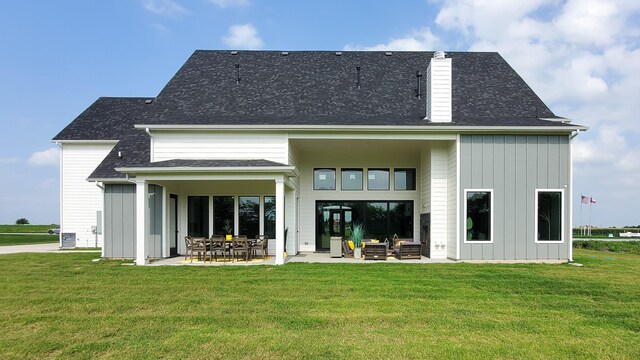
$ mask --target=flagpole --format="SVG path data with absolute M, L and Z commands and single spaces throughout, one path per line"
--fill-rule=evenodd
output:
M 592 220 L 592 201 L 590 198 L 589 207 L 589 236 L 591 236 Z
M 584 227 L 582 214 L 583 204 L 583 200 L 582 202 L 583 195 L 581 195 L 580 204 L 581 202 L 580 219 L 580 223 L 581 235 L 584 236 L 585 236 L 584 229 L 585 229 Z

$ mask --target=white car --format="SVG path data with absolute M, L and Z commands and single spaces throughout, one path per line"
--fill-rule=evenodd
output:
M 53 229 L 49 229 L 48 232 L 50 234 L 59 234 L 60 232 L 60 228 L 51 228 Z

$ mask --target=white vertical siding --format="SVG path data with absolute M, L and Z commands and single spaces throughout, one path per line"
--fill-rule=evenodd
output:
M 446 258 L 447 254 L 446 250 L 448 238 L 448 178 L 449 174 L 448 157 L 448 149 L 445 143 L 433 143 L 431 150 L 431 247 L 431 257 L 436 259 L 441 258 Z
M 421 152 L 421 170 L 420 172 L 421 176 L 420 180 L 421 186 L 421 202 L 420 206 L 421 210 L 421 213 L 429 213 L 431 210 L 431 160 L 430 149 L 425 147 Z
M 454 259 L 456 258 L 457 237 L 456 226 L 456 219 L 457 213 L 456 209 L 457 191 L 457 175 L 456 171 L 457 167 L 457 145 L 455 141 L 449 143 L 448 150 L 448 172 L 447 205 L 448 209 L 447 220 L 448 225 L 447 226 L 447 257 Z
M 452 58 L 438 59 L 432 58 L 427 71 L 427 118 L 432 122 L 452 122 Z
M 85 181 L 114 146 L 113 144 L 67 144 L 62 145 L 61 159 L 61 233 L 76 233 L 76 245 L 80 247 L 93 247 L 96 243 L 96 236 L 92 231 L 92 226 L 97 226 L 97 212 L 103 210 L 103 192 L 95 183 Z M 102 247 L 102 235 L 98 235 L 97 246 Z
M 153 162 L 176 159 L 230 159 L 237 160 L 264 159 L 285 164 L 289 162 L 289 149 L 286 134 L 260 134 L 238 133 L 188 132 L 159 132 L 153 134 L 152 148 Z

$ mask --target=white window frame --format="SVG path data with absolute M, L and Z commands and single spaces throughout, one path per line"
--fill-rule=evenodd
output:
M 534 211 L 534 239 L 536 244 L 560 244 L 565 242 L 565 202 L 564 189 L 541 189 L 535 188 Z M 539 222 L 538 215 L 538 200 L 540 192 L 560 192 L 561 196 L 561 240 L 538 240 L 538 223 Z
M 494 189 L 464 189 L 464 220 L 462 221 L 464 225 L 464 231 L 463 233 L 464 243 L 469 244 L 490 244 L 494 243 Z M 470 192 L 486 192 L 490 193 L 490 240 L 467 240 L 467 211 L 468 193 Z

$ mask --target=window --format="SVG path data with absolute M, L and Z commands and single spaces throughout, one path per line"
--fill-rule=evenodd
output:
M 394 190 L 416 190 L 416 169 L 394 169 Z
M 342 190 L 363 190 L 363 185 L 362 176 L 363 172 L 362 169 L 342 169 L 341 186 Z
M 335 169 L 314 169 L 314 190 L 336 190 L 336 185 Z
M 536 242 L 563 242 L 563 217 L 562 204 L 563 190 L 536 190 L 536 212 L 537 216 L 536 227 Z
M 233 235 L 234 221 L 234 196 L 213 196 L 213 209 L 214 215 L 213 220 L 214 224 L 214 228 L 213 235 L 227 235 L 226 225 L 230 226 L 232 230 L 229 234 Z
M 260 198 L 257 196 L 239 196 L 239 231 L 238 235 L 246 235 L 249 239 L 253 239 L 259 234 L 260 208 Z
M 389 190 L 389 169 L 368 169 L 368 190 Z
M 209 196 L 188 196 L 188 235 L 198 237 L 209 237 Z
M 275 196 L 264 196 L 264 235 L 266 235 L 271 239 L 275 239 L 275 216 L 276 206 L 275 202 L 276 200 Z
M 466 234 L 465 241 L 472 242 L 492 242 L 492 225 L 493 221 L 492 214 L 492 194 L 493 190 L 465 190 L 466 200 L 465 206 L 466 218 Z

